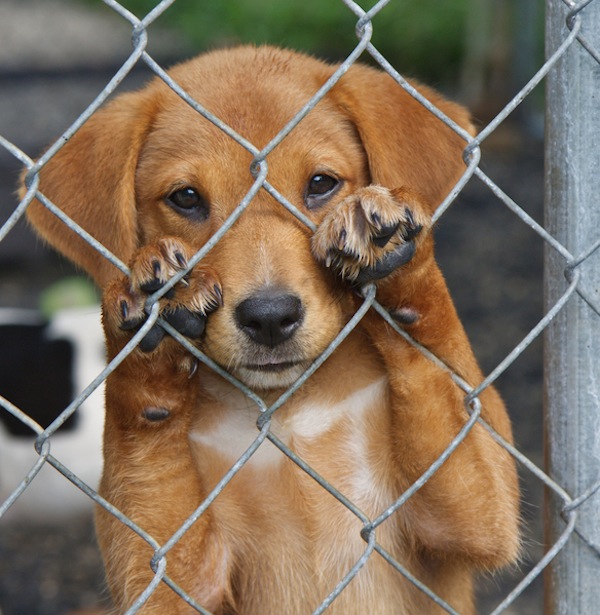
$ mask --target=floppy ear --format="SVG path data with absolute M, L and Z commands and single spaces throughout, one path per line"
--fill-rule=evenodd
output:
M 367 155 L 372 183 L 380 184 L 392 189 L 407 186 L 419 192 L 433 211 L 444 199 L 465 170 L 462 154 L 466 142 L 451 129 L 411 96 L 386 73 L 363 65 L 354 65 L 333 89 L 332 94 L 357 129 Z M 445 99 L 432 89 L 413 83 L 414 87 L 444 113 L 471 134 L 475 132 L 466 109 Z
M 137 246 L 137 220 L 134 184 L 136 167 L 141 147 L 153 116 L 152 98 L 144 92 L 122 95 L 94 114 L 49 162 L 41 169 L 39 191 L 124 262 L 128 262 Z M 27 209 L 28 219 L 44 239 L 91 275 L 101 288 L 119 272 L 113 265 L 35 199 Z M 20 191 L 21 197 L 26 193 L 23 186 Z

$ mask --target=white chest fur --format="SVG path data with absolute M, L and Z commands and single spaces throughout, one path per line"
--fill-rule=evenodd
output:
M 343 441 L 333 441 L 328 444 L 333 449 L 328 453 L 336 457 L 345 452 L 350 459 L 364 458 L 366 433 L 370 414 L 378 412 L 383 403 L 387 381 L 383 378 L 370 383 L 340 399 L 332 401 L 324 397 L 304 399 L 297 403 L 292 400 L 272 417 L 271 432 L 288 446 L 298 447 L 311 456 L 310 450 L 320 441 L 343 427 L 345 436 Z M 259 438 L 257 423 L 260 413 L 254 404 L 241 394 L 229 392 L 224 403 L 219 404 L 210 420 L 206 421 L 199 420 L 190 434 L 190 440 L 204 449 L 209 449 L 231 465 Z M 258 448 L 248 461 L 249 466 L 257 470 L 264 469 L 281 463 L 285 456 L 279 449 L 267 439 Z

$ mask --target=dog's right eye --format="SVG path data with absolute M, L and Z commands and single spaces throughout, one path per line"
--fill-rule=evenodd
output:
M 310 180 L 306 189 L 305 196 L 305 201 L 308 208 L 311 209 L 321 206 L 325 203 L 337 192 L 341 185 L 340 181 L 334 177 L 323 173 L 320 173 L 313 176 Z
M 209 212 L 208 204 L 196 189 L 188 187 L 177 190 L 168 195 L 164 201 L 179 213 L 201 220 L 205 220 L 208 216 Z

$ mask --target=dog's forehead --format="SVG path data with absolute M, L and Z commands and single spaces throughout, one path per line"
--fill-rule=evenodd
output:
M 304 106 L 327 79 L 333 68 L 317 60 L 289 52 L 267 48 L 252 49 L 247 55 L 242 48 L 201 56 L 174 69 L 171 75 L 183 89 L 203 107 L 259 150 L 267 146 Z M 149 192 L 164 192 L 174 185 L 198 185 L 211 199 L 235 202 L 255 181 L 249 172 L 254 154 L 191 106 L 163 83 L 156 83 L 154 91 L 159 103 L 140 153 L 138 169 L 138 185 Z M 331 96 L 322 100 L 268 155 L 269 180 L 286 194 L 292 194 L 303 188 L 313 173 L 329 171 L 348 180 L 364 169 L 364 152 L 355 128 L 346 112 Z
M 317 60 L 291 52 L 262 47 L 227 50 L 203 55 L 172 70 L 171 75 L 186 92 L 204 108 L 258 148 L 264 147 L 305 105 L 333 71 L 331 67 Z M 156 125 L 167 124 L 173 130 L 179 128 L 184 132 L 195 131 L 198 137 L 205 137 L 213 143 L 218 130 L 178 96 L 164 87 L 161 115 Z M 335 105 L 327 98 L 303 120 L 304 127 L 325 130 L 324 115 L 335 111 Z
M 215 98 L 223 101 L 232 96 L 236 98 L 253 92 L 259 87 L 279 91 L 287 98 L 299 94 L 304 95 L 314 93 L 316 87 L 320 87 L 334 71 L 333 67 L 311 57 L 289 51 L 267 47 L 239 47 L 200 55 L 189 61 L 176 66 L 170 71 L 170 75 L 188 92 L 203 92 L 207 97 L 213 94 Z

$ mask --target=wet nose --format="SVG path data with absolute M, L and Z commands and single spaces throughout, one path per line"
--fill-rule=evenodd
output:
M 258 344 L 265 345 L 272 348 L 284 342 L 292 337 L 301 324 L 304 315 L 302 303 L 299 297 L 284 291 L 273 289 L 266 289 L 249 297 L 238 304 L 235 310 L 235 314 L 238 327 L 249 337 Z

